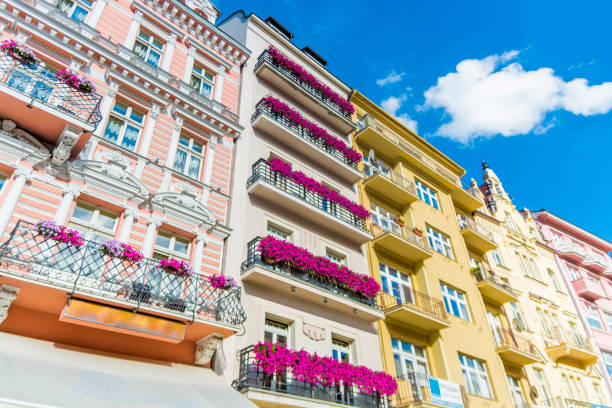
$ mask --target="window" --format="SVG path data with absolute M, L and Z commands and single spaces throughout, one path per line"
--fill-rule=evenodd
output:
M 510 308 L 512 312 L 513 316 L 512 324 L 513 328 L 519 331 L 528 330 L 522 311 L 520 309 L 519 305 L 514 302 L 509 302 Z
M 327 258 L 336 263 L 340 265 L 346 265 L 346 256 L 339 253 L 328 248 L 326 250 L 326 258 Z
M 104 138 L 122 146 L 130 150 L 135 150 L 136 145 L 141 131 L 144 120 L 144 114 L 127 104 L 117 101 L 114 106 L 106 127 L 104 134 Z
M 420 346 L 395 338 L 392 338 L 392 348 L 396 370 L 398 378 L 402 378 L 406 379 L 408 374 L 416 373 L 417 376 L 422 376 L 424 377 L 428 375 L 428 366 L 424 348 Z
M 507 379 L 510 390 L 513 403 L 516 408 L 523 408 L 525 404 L 525 401 L 520 381 L 517 377 L 511 376 L 507 376 Z
M 417 188 L 417 192 L 420 199 L 429 205 L 436 209 L 440 209 L 437 193 L 433 190 L 419 181 L 420 180 L 415 180 L 415 184 Z
M 498 250 L 496 249 L 494 249 L 489 252 L 489 253 L 492 258 L 494 263 L 497 265 L 502 266 L 504 265 L 502 261 L 501 255 L 500 255 Z
M 550 396 L 544 375 L 543 371 L 540 369 L 534 369 L 533 371 L 535 379 L 535 384 L 540 402 L 544 403 L 550 400 Z
M 590 326 L 598 329 L 602 329 L 602 327 L 598 312 L 596 307 L 593 306 L 588 304 L 585 304 L 586 312 L 586 317 L 588 322 Z
M 506 211 L 505 214 L 505 220 L 506 224 L 510 230 L 514 232 L 518 232 L 518 229 L 512 218 L 511 214 L 510 213 Z
M 190 86 L 197 90 L 200 94 L 208 98 L 212 98 L 212 92 L 214 85 L 214 74 L 197 64 L 194 64 L 190 81 Z
M 611 331 L 612 331 L 612 314 L 605 312 L 604 313 L 606 322 L 608 330 Z
M 279 239 L 288 241 L 291 237 L 291 232 L 290 232 L 275 225 L 269 222 L 267 226 L 267 234 Z
M 172 234 L 165 232 L 158 232 L 155 245 L 156 249 L 160 249 L 162 252 L 168 251 L 169 252 L 178 254 L 184 257 L 188 256 L 189 248 L 189 240 L 184 238 L 178 237 Z
M 364 166 L 364 171 L 367 176 L 371 176 L 380 173 L 389 177 L 391 170 L 390 166 L 386 165 L 382 160 L 373 159 L 367 156 L 363 156 Z
M 203 161 L 203 143 L 191 137 L 181 135 L 179 139 L 174 165 L 174 169 L 194 179 L 199 179 L 201 166 Z
M 449 237 L 437 230 L 431 227 L 427 226 L 427 233 L 429 241 L 431 248 L 440 253 L 450 258 L 450 259 L 454 259 L 454 257 Z
M 465 293 L 461 291 L 441 283 L 441 288 L 443 296 L 443 299 L 445 306 L 447 312 L 453 315 L 461 318 L 465 320 L 470 321 L 470 316 L 465 296 Z
M 82 0 L 59 0 L 56 5 L 57 9 L 64 14 L 74 20 L 78 22 L 83 22 L 86 18 L 92 7 L 94 1 Z
M 535 259 L 530 258 L 528 263 L 530 272 L 531 272 L 533 278 L 537 280 L 542 281 L 542 279 L 540 275 L 540 273 L 534 260 Z
M 596 399 L 599 404 L 603 404 L 603 394 L 599 383 L 593 383 L 593 388 Z
M 106 211 L 95 206 L 83 203 L 78 203 L 73 212 L 71 220 L 86 227 L 90 227 L 94 229 L 104 231 L 108 233 L 113 233 L 116 225 L 117 216 L 111 212 Z
M 557 278 L 557 276 L 553 270 L 549 269 L 548 270 L 548 274 L 551 281 L 555 289 L 560 292 L 564 292 L 563 291 L 561 287 Z
M 459 354 L 459 358 L 462 371 L 468 392 L 486 398 L 492 398 L 492 394 L 486 369 L 485 363 L 477 359 L 472 358 L 462 354 Z
M 163 48 L 163 43 L 150 34 L 144 31 L 140 31 L 134 45 L 133 52 L 140 58 L 149 64 L 155 67 L 159 66 Z
M 392 231 L 401 234 L 401 226 L 397 223 L 398 217 L 394 214 L 383 208 L 374 204 L 371 204 L 371 215 L 372 223 L 378 226 L 384 231 Z
M 570 279 L 573 281 L 577 280 L 581 278 L 580 273 L 578 269 L 568 264 L 566 264 L 566 266 L 568 270 Z
M 0 192 L 1 192 L 4 185 L 6 181 L 6 176 L 2 174 L 0 174 Z
M 499 315 L 487 309 L 487 317 L 488 321 L 493 333 L 495 342 L 498 347 L 505 343 L 505 336 L 503 332 Z
M 337 361 L 350 363 L 351 359 L 351 347 L 350 343 L 334 338 L 332 338 L 332 357 Z
M 603 360 L 605 364 L 608 375 L 608 376 L 612 377 L 612 352 L 607 352 L 609 351 L 602 350 L 602 354 Z
M 409 303 L 413 303 L 413 296 L 410 278 L 408 274 L 397 270 L 385 264 L 380 263 L 379 266 L 381 274 L 382 288 L 384 292 L 393 296 L 396 298 L 398 304 Z
M 289 333 L 289 325 L 278 321 L 266 318 L 264 328 L 264 341 L 266 342 L 283 344 L 284 345 L 288 345 Z

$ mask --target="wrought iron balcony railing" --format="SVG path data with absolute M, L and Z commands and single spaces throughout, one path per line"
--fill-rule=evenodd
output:
M 262 100 L 257 103 L 254 113 L 251 118 L 251 122 L 253 122 L 259 117 L 263 115 L 273 120 L 279 124 L 310 144 L 315 148 L 324 152 L 346 165 L 355 169 L 357 168 L 357 163 L 350 160 L 343 154 L 339 150 L 334 148 L 327 143 L 322 138 L 314 136 L 311 131 L 304 127 L 293 123 L 284 116 L 277 113 L 272 112 L 272 108 Z
M 364 219 L 359 218 L 344 207 L 330 201 L 318 194 L 307 190 L 304 186 L 284 177 L 279 173 L 271 171 L 269 163 L 264 159 L 260 159 L 252 165 L 252 174 L 247 181 L 247 188 L 256 182 L 261 181 L 273 186 L 295 198 L 310 205 L 351 226 L 367 233 L 368 229 Z
M 398 305 L 404 304 L 412 306 L 434 317 L 445 320 L 447 319 L 447 315 L 444 303 L 440 300 L 423 293 L 417 291 L 413 289 L 406 289 L 400 298 L 394 296 L 386 293 L 383 293 L 381 297 L 382 301 L 382 305 L 384 310 L 390 309 Z
M 39 235 L 34 224 L 20 220 L 13 229 L 8 240 L 0 245 L 0 267 L 4 273 L 15 275 L 34 281 L 69 290 L 74 293 L 83 293 L 120 302 L 134 305 L 136 309 L 143 307 L 184 314 L 192 319 L 215 321 L 237 327 L 247 319 L 241 303 L 241 291 L 240 287 L 224 290 L 213 288 L 207 278 L 197 273 L 189 277 L 182 277 L 164 272 L 159 266 L 159 260 L 143 258 L 139 263 L 132 263 L 107 256 L 100 251 L 100 242 L 84 240 L 83 246 L 77 248 Z
M 511 347 L 521 351 L 521 352 L 537 357 L 538 355 L 537 350 L 534 344 L 529 340 L 519 336 L 510 330 L 498 327 L 498 328 L 493 329 L 493 332 L 497 348 L 498 347 Z
M 351 120 L 351 113 L 344 110 L 335 102 L 331 99 L 324 96 L 321 90 L 300 79 L 293 71 L 276 62 L 268 50 L 264 50 L 264 52 L 259 56 L 254 69 L 256 70 L 265 63 L 269 64 L 280 74 L 285 77 L 315 98 L 316 99 L 330 110 L 337 113 L 349 121 Z
M 432 402 L 432 396 L 429 379 L 428 375 L 423 373 L 411 371 L 403 374 L 397 377 L 398 388 L 396 393 L 391 398 L 391 403 L 393 407 L 413 405 L 410 403 L 421 402 Z M 469 400 L 464 386 L 458 385 L 461 395 L 464 408 L 469 408 Z
M 251 389 L 272 391 L 290 396 L 295 396 L 301 398 L 310 398 L 353 407 L 374 408 L 391 408 L 387 397 L 362 392 L 356 387 L 351 387 L 319 384 L 315 385 L 299 380 L 289 369 L 273 375 L 267 374 L 257 367 L 253 345 L 240 351 L 239 377 L 233 381 L 233 387 L 240 391 L 246 391 Z
M 479 270 L 473 272 L 474 278 L 475 276 L 476 281 L 481 282 L 487 282 L 498 287 L 503 289 L 511 294 L 515 296 L 516 294 L 514 290 L 510 284 L 500 278 L 498 278 L 490 271 L 486 272 L 481 269 L 477 269 Z
M 493 242 L 495 241 L 491 232 L 486 230 L 478 225 L 472 220 L 467 217 L 462 215 L 458 215 L 457 218 L 461 230 L 470 230 Z
M 392 233 L 416 245 L 425 251 L 430 252 L 431 249 L 427 242 L 427 239 L 424 237 L 416 234 L 406 226 L 400 226 L 399 224 L 391 223 L 387 226 L 382 226 L 378 224 L 373 223 L 371 228 L 374 238 L 386 233 Z
M 262 238 L 256 237 L 248 243 L 247 250 L 247 259 L 241 265 L 241 272 L 245 272 L 252 267 L 257 266 L 268 269 L 273 272 L 279 274 L 289 276 L 328 292 L 377 309 L 382 309 L 377 297 L 370 298 L 359 294 L 344 287 L 329 279 L 310 274 L 289 266 L 281 266 L 274 264 L 267 263 L 262 257 L 261 253 L 258 249 L 258 245 Z
M 101 96 L 96 93 L 88 94 L 81 92 L 66 84 L 56 79 L 55 73 L 41 66 L 35 66 L 25 65 L 4 52 L 0 52 L 0 82 L 31 99 L 30 105 L 35 102 L 43 104 L 73 118 L 91 125 L 90 131 L 94 131 L 102 118 L 100 111 Z
M 374 166 L 366 163 L 364 166 L 364 174 L 369 177 L 375 176 L 379 174 L 391 181 L 393 183 L 399 186 L 405 190 L 416 196 L 417 194 L 416 187 L 414 183 L 397 172 L 389 169 L 384 169 L 380 167 Z

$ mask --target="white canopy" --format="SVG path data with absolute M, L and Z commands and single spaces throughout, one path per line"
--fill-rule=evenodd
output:
M 91 408 L 165 408 L 169 407 L 186 408 L 252 408 L 256 406 L 226 383 L 210 369 L 186 365 L 113 357 L 91 351 L 76 350 L 68 346 L 4 333 L 0 333 L 0 407 Z

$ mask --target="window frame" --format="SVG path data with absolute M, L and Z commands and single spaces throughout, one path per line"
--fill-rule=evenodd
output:
M 590 327 L 595 329 L 604 330 L 597 308 L 597 307 L 587 303 L 584 303 L 585 309 L 585 318 Z
M 371 202 L 370 205 L 370 209 L 372 224 L 377 226 L 383 231 L 387 232 L 389 231 L 401 234 L 401 226 L 395 220 L 399 220 L 399 216 L 383 207 Z M 383 225 L 386 223 L 388 226 Z
M 437 210 L 441 210 L 441 208 L 437 191 L 430 187 L 426 184 L 415 178 L 415 184 L 417 192 L 417 195 L 421 201 L 425 202 L 428 205 Z
M 499 266 L 505 266 L 503 262 L 503 260 L 500 253 L 498 249 L 493 249 L 489 251 L 489 252 L 494 263 Z
M 427 355 L 427 347 L 406 341 L 403 340 L 396 337 L 391 337 L 391 341 L 392 351 L 395 367 L 397 377 L 406 379 L 407 374 L 412 372 L 417 374 L 421 374 L 428 376 L 430 372 L 429 369 Z M 413 370 L 409 370 L 407 366 L 407 360 L 409 360 Z M 422 357 L 417 354 L 416 350 L 422 350 Z M 407 345 L 410 351 L 405 350 L 404 345 Z M 424 372 L 418 368 L 424 368 Z M 398 360 L 400 365 L 398 368 Z
M 480 359 L 474 358 L 462 353 L 458 353 L 459 357 L 460 365 L 468 393 L 474 395 L 489 399 L 493 399 L 493 393 L 488 374 L 486 362 Z M 476 380 L 478 388 L 482 391 L 486 391 L 486 393 L 479 393 L 474 387 L 473 380 Z M 473 367 L 470 367 L 470 360 L 472 363 Z
M 466 294 L 465 292 L 444 283 L 440 282 L 443 300 L 447 313 L 464 320 L 470 322 L 472 321 Z M 456 308 L 458 314 L 454 313 Z M 455 303 L 453 308 L 453 302 Z
M 383 292 L 396 298 L 398 304 L 410 303 L 414 303 L 414 294 L 410 274 L 400 270 L 382 262 L 379 262 L 379 271 L 381 275 L 381 285 Z M 395 293 L 395 288 L 399 293 L 399 298 Z M 396 276 L 395 277 L 392 271 L 396 272 Z M 386 286 L 388 290 L 384 290 Z
M 177 144 L 174 161 L 172 168 L 185 176 L 193 179 L 198 180 L 202 177 L 203 167 L 205 159 L 206 142 L 185 133 L 181 133 L 179 136 L 179 140 Z M 195 176 L 189 173 L 189 169 L 191 168 L 191 163 L 193 158 L 197 158 L 199 162 L 197 173 Z M 177 166 L 177 160 L 179 156 L 179 151 L 182 151 L 185 155 L 184 169 L 179 169 Z M 192 147 L 197 143 L 199 143 L 201 147 L 201 151 L 199 152 Z M 181 144 L 181 139 L 188 139 L 188 145 Z
M 272 317 L 265 317 L 263 331 L 263 337 L 264 341 L 269 342 L 276 344 L 279 344 L 278 336 L 285 336 L 284 344 L 290 347 L 291 324 Z M 270 333 L 271 340 L 268 340 L 267 333 Z
M 331 357 L 335 360 L 339 362 L 343 362 L 352 363 L 353 359 L 353 345 L 351 341 L 344 340 L 332 335 L 331 344 Z M 341 358 L 346 357 L 346 360 Z
M 326 258 L 339 265 L 347 266 L 348 262 L 348 258 L 347 255 L 328 247 L 326 247 L 325 254 L 325 258 Z
M 157 231 L 156 237 L 154 245 L 154 254 L 156 254 L 175 257 L 184 260 L 189 261 L 192 247 L 192 240 L 188 238 L 183 237 L 177 234 L 162 229 Z M 177 238 L 181 239 L 186 241 L 187 245 L 186 251 L 185 253 L 175 250 L 175 246 Z M 170 246 L 173 248 L 168 248 L 157 244 L 160 235 L 166 235 L 170 237 Z M 194 271 L 194 273 L 201 273 L 198 271 Z M 155 258 L 155 255 L 152 257 Z
M 78 230 L 84 233 L 82 237 L 87 240 L 91 239 L 92 235 L 99 235 L 111 239 L 115 236 L 118 224 L 119 214 L 116 213 L 100 206 L 83 201 L 77 201 L 73 207 L 72 212 L 68 221 L 69 225 L 73 226 Z M 96 223 L 101 213 L 106 213 L 114 218 L 113 228 L 109 229 Z M 86 208 L 91 210 L 91 217 L 88 221 L 75 217 L 75 214 L 78 208 Z
M 270 235 L 277 239 L 280 239 L 288 242 L 292 242 L 293 231 L 287 229 L 279 226 L 275 222 L 268 221 L 266 224 L 266 235 Z
M 134 45 L 131 50 L 137 55 L 137 57 L 142 59 L 143 61 L 152 66 L 158 68 L 162 62 L 163 57 L 164 53 L 164 49 L 165 43 L 153 34 L 146 30 L 141 27 L 134 41 Z M 149 60 L 153 46 L 159 51 L 152 50 L 159 55 L 159 59 L 156 65 Z M 139 55 L 136 51 L 136 47 L 137 43 L 146 48 L 145 55 L 143 56 Z M 156 40 L 161 46 L 159 47 L 155 45 L 155 44 Z M 144 35 L 148 35 L 150 38 L 143 38 Z
M 137 150 L 140 139 L 142 135 L 147 114 L 141 111 L 137 108 L 134 108 L 132 104 L 120 100 L 116 100 L 110 113 L 102 136 L 103 140 L 107 141 L 133 152 Z M 138 130 L 133 149 L 123 143 L 126 135 L 128 126 L 130 126 Z M 111 139 L 107 135 L 110 123 L 112 119 L 122 122 L 119 131 L 115 140 Z M 115 109 L 119 105 L 125 105 L 125 114 L 122 114 Z M 140 114 L 142 118 L 141 122 L 139 122 L 133 118 L 133 114 Z
M 443 255 L 452 260 L 455 260 L 453 248 L 449 236 L 438 230 L 428 225 L 427 224 L 426 230 L 430 247 L 435 251 Z M 440 250 L 438 250 L 436 244 L 440 245 L 439 246 Z
M 214 95 L 215 87 L 217 76 L 213 73 L 211 75 L 212 79 L 208 78 L 205 74 L 213 72 L 204 66 L 204 65 L 194 62 L 191 72 L 189 85 L 194 89 L 201 95 L 207 98 L 212 100 Z M 210 91 L 208 95 L 202 92 L 202 86 L 206 84 L 210 86 Z M 199 86 L 194 86 L 194 76 L 196 80 L 200 81 Z M 196 72 L 196 67 L 200 67 L 200 73 Z
M 75 21 L 84 23 L 87 18 L 92 10 L 94 1 L 80 0 L 58 0 L 55 5 L 56 9 L 71 19 Z M 86 12 L 85 17 L 81 20 L 75 18 L 77 7 Z M 68 9 L 64 10 L 60 7 L 61 3 L 72 3 Z

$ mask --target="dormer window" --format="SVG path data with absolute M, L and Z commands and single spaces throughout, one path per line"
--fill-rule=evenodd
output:
M 288 40 L 291 40 L 294 36 L 294 35 L 276 20 L 272 17 L 268 17 L 265 21 L 269 27 L 270 27 L 280 34 Z

